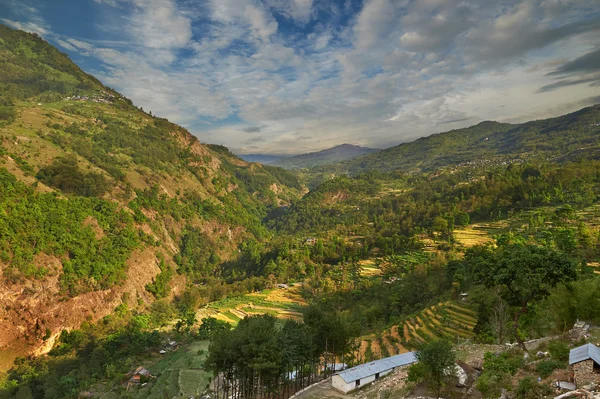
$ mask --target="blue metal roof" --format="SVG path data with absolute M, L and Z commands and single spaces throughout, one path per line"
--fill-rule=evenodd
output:
M 417 362 L 417 359 L 414 352 L 410 352 L 382 359 L 372 362 L 363 364 L 335 374 L 338 375 L 347 383 L 348 383 L 379 373 L 389 370 L 395 367 L 405 366 Z
M 593 359 L 596 363 L 600 364 L 600 348 L 592 344 L 587 344 L 577 348 L 571 349 L 569 357 L 569 364 L 573 364 L 581 362 L 586 360 Z

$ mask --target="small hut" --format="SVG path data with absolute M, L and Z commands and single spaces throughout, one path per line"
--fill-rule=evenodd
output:
M 600 384 L 600 348 L 592 344 L 587 344 L 582 346 L 575 348 L 570 351 L 569 362 L 570 367 L 572 368 L 574 381 L 577 387 L 581 387 L 593 383 Z

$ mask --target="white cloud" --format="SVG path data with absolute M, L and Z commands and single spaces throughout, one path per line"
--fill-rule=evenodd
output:
M 11 22 L 43 30 L 65 49 L 98 59 L 102 64 L 92 72 L 148 110 L 188 126 L 203 141 L 222 143 L 238 151 L 284 153 L 305 152 L 346 142 L 383 147 L 435 132 L 466 126 L 487 118 L 513 122 L 573 110 L 597 97 L 597 87 L 590 86 L 598 75 L 593 64 L 599 27 L 597 3 L 593 0 L 492 0 L 488 2 L 457 0 L 366 0 L 360 8 L 348 1 L 344 4 L 306 0 L 211 0 L 201 4 L 191 0 L 94 0 L 116 14 L 115 25 L 102 27 L 108 32 L 125 33 L 121 41 L 96 41 L 58 36 L 40 18 Z M 585 61 L 585 68 L 572 69 Z
M 157 49 L 171 49 L 184 47 L 188 44 L 192 36 L 191 24 L 191 20 L 182 13 L 178 8 L 174 0 L 134 0 L 135 11 L 130 19 L 130 23 L 129 30 L 132 37 L 145 47 Z
M 46 26 L 42 25 L 32 22 L 23 22 L 6 19 L 7 18 L 2 18 L 1 21 L 5 24 L 15 29 L 21 30 L 32 33 L 35 33 L 41 36 L 44 36 L 50 33 Z

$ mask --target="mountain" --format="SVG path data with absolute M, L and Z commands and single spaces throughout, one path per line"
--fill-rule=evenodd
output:
M 540 160 L 551 159 L 558 160 L 582 156 L 597 157 L 600 153 L 600 144 L 597 139 L 600 132 L 600 105 L 595 105 L 563 116 L 519 124 L 512 124 L 486 121 L 473 126 L 432 135 L 385 149 L 375 154 L 371 154 L 315 169 L 331 173 L 346 173 L 355 174 L 371 170 L 387 171 L 400 170 L 411 172 L 430 171 L 440 168 L 470 163 L 475 164 L 511 162 L 517 160 Z
M 0 58 L 2 62 L 0 85 L 0 317 L 0 368 L 7 366 L 17 354 L 48 351 L 62 330 L 77 327 L 83 322 L 92 322 L 112 313 L 117 306 L 143 309 L 159 298 L 172 298 L 190 284 L 199 284 L 222 278 L 240 279 L 251 273 L 236 263 L 244 246 L 265 240 L 270 234 L 261 221 L 269 211 L 299 197 L 303 188 L 293 174 L 282 169 L 245 162 L 221 146 L 204 144 L 182 127 L 148 114 L 133 105 L 131 101 L 81 70 L 65 55 L 37 36 L 0 25 Z
M 287 157 L 273 155 L 263 154 L 237 154 L 240 158 L 248 162 L 256 162 L 264 164 L 272 164 Z
M 348 144 L 344 144 L 316 152 L 308 153 L 278 160 L 272 164 L 278 166 L 288 169 L 293 169 L 306 168 L 325 165 L 355 158 L 362 155 L 374 153 L 380 151 L 376 149 L 364 147 Z

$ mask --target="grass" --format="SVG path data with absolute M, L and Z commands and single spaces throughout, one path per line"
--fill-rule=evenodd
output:
M 160 361 L 151 366 L 147 367 L 150 372 L 156 376 L 156 380 L 143 387 L 130 389 L 133 398 L 139 398 L 160 399 L 164 397 L 177 397 L 181 396 L 188 397 L 196 395 L 201 395 L 206 389 L 210 381 L 210 374 L 202 369 L 204 361 L 207 355 L 209 345 L 208 341 L 196 341 L 186 347 L 181 348 L 176 352 L 165 354 Z M 202 354 L 198 353 L 203 350 Z

